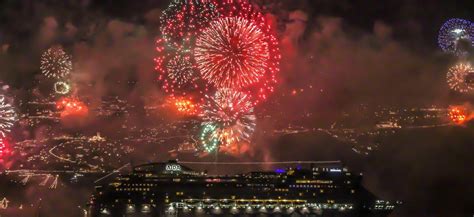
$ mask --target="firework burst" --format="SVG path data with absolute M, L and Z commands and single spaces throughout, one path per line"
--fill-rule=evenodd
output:
M 177 50 L 186 51 L 192 50 L 194 42 L 194 36 L 197 32 L 208 24 L 212 20 L 219 16 L 214 5 L 210 0 L 174 0 L 164 12 L 160 20 L 162 36 L 166 42 L 167 46 Z
M 249 142 L 252 135 L 255 130 L 256 122 L 256 118 L 253 112 L 253 106 L 252 101 L 247 94 L 230 89 L 221 89 L 212 97 L 208 97 L 207 103 L 203 105 L 202 117 L 205 124 L 212 124 L 217 126 L 215 132 L 221 146 L 229 146 L 244 141 Z
M 268 66 L 269 58 L 269 47 L 264 33 L 255 25 L 249 21 L 242 18 L 234 17 L 217 19 L 211 23 L 210 27 L 203 31 L 197 40 L 195 52 L 195 57 L 200 71 L 204 79 L 209 81 L 219 88 L 230 88 L 241 89 L 257 82 L 264 76 Z
M 170 59 L 167 65 L 168 76 L 172 83 L 178 86 L 178 88 L 179 88 L 188 83 L 193 79 L 194 71 L 194 67 L 192 63 L 191 62 L 191 56 L 175 55 L 174 57 Z
M 69 93 L 71 89 L 71 88 L 69 84 L 63 81 L 59 81 L 54 84 L 54 90 L 56 94 L 65 95 Z
M 182 53 L 166 48 L 164 39 L 158 39 L 156 43 L 157 47 L 156 48 L 158 55 L 155 59 L 156 64 L 155 69 L 159 74 L 158 79 L 161 83 L 164 91 L 174 97 L 180 97 L 194 95 L 199 98 L 203 96 L 209 90 L 207 84 L 196 75 L 196 68 L 192 56 L 186 53 Z
M 200 136 L 200 140 L 202 144 L 202 147 L 205 152 L 210 153 L 214 151 L 216 151 L 219 146 L 219 139 L 217 133 L 217 127 L 213 124 L 206 123 L 208 124 L 203 124 L 202 131 Z
M 44 52 L 41 58 L 41 63 L 40 68 L 43 74 L 44 75 L 49 78 L 53 78 L 58 79 L 63 78 L 69 74 L 72 70 L 72 66 L 71 57 L 65 52 L 61 46 L 53 46 Z
M 474 68 L 468 63 L 458 63 L 458 64 L 449 69 L 448 73 L 447 74 L 447 82 L 451 89 L 463 93 L 469 92 L 473 90 L 474 90 Z
M 464 55 L 474 43 L 474 24 L 469 21 L 461 19 L 450 19 L 444 23 L 439 32 L 438 39 L 439 46 L 446 52 L 454 53 L 458 55 Z
M 270 93 L 274 91 L 274 87 L 277 82 L 276 76 L 279 70 L 279 65 L 281 57 L 279 47 L 271 21 L 264 16 L 260 11 L 246 0 L 228 0 L 224 1 L 214 1 L 219 13 L 219 18 L 211 22 L 208 28 L 204 29 L 196 41 L 196 47 L 194 51 L 197 67 L 202 76 L 217 88 L 233 88 L 253 96 L 255 104 L 265 100 Z
M 5 137 L 11 130 L 11 129 L 17 120 L 17 115 L 12 105 L 9 104 L 6 100 L 5 96 L 0 96 L 0 137 Z

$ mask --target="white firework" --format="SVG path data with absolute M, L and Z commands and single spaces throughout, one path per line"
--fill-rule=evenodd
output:
M 73 70 L 72 64 L 71 57 L 65 52 L 61 46 L 53 46 L 44 52 L 41 57 L 41 61 L 40 68 L 43 75 L 49 78 L 53 78 L 58 79 L 63 78 L 69 74 Z
M 470 92 L 474 90 L 474 82 L 470 80 L 474 78 L 474 68 L 468 63 L 458 63 L 458 64 L 450 68 L 447 74 L 447 82 L 451 89 L 452 89 L 459 92 L 464 93 Z
M 5 138 L 6 134 L 11 133 L 11 129 L 17 120 L 17 115 L 13 106 L 7 102 L 5 96 L 1 95 L 0 96 L 0 136 Z

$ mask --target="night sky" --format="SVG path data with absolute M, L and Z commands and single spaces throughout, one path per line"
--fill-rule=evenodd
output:
M 474 1 L 364 0 L 258 0 L 270 17 L 276 21 L 282 56 L 279 85 L 267 104 L 261 106 L 258 111 L 282 121 L 297 121 L 302 112 L 312 112 L 313 116 L 304 121 L 305 125 L 317 127 L 328 126 L 344 112 L 355 114 L 361 104 L 370 107 L 385 106 L 397 108 L 460 105 L 471 105 L 474 101 L 474 95 L 456 93 L 446 84 L 446 72 L 459 58 L 442 52 L 437 43 L 438 30 L 448 18 L 474 19 Z M 0 0 L 0 81 L 11 86 L 10 90 L 16 101 L 27 101 L 39 96 L 31 93 L 35 89 L 40 90 L 43 83 L 39 66 L 41 53 L 53 44 L 61 44 L 75 59 L 79 70 L 72 75 L 79 96 L 88 97 L 91 105 L 106 96 L 122 96 L 140 107 L 149 104 L 141 96 L 165 97 L 157 82 L 154 68 L 155 40 L 159 33 L 159 18 L 169 2 L 165 0 L 141 0 L 137 1 L 111 0 Z M 432 129 L 404 130 L 383 140 L 384 146 L 369 156 L 355 155 L 347 146 L 328 137 L 302 134 L 277 137 L 259 136 L 255 140 L 258 145 L 251 154 L 232 158 L 239 160 L 341 160 L 353 170 L 363 172 L 366 187 L 380 197 L 404 201 L 404 205 L 393 213 L 390 217 L 461 217 L 474 215 L 474 157 L 474 124 L 469 122 L 461 126 Z M 272 129 L 271 123 L 259 123 L 259 132 Z M 112 123 L 96 122 L 96 127 L 113 128 Z M 306 90 L 294 97 L 289 93 L 296 89 Z M 474 54 L 466 57 L 467 61 L 474 61 Z

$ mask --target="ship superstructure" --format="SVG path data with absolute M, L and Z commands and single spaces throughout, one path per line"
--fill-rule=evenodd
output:
M 134 167 L 131 174 L 118 176 L 113 182 L 102 186 L 98 186 L 90 202 L 88 215 L 93 217 L 104 216 L 215 216 L 222 215 L 241 216 L 254 215 L 283 216 L 299 215 L 308 216 L 358 216 L 377 217 L 387 216 L 399 202 L 394 202 L 378 199 L 361 185 L 362 175 L 353 173 L 337 162 L 328 162 L 312 164 L 309 169 L 299 168 L 282 169 L 270 172 L 256 172 L 234 175 L 208 175 L 204 172 L 197 172 L 175 161 L 170 161 L 163 163 L 152 163 Z

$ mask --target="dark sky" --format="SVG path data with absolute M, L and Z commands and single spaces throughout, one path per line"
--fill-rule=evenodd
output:
M 361 104 L 407 107 L 414 105 L 441 105 L 472 103 L 472 96 L 453 93 L 446 84 L 446 71 L 457 59 L 441 52 L 437 45 L 437 32 L 444 21 L 453 17 L 474 20 L 474 1 L 368 0 L 260 0 L 279 22 L 281 28 L 279 34 L 283 55 L 279 87 L 271 100 L 278 102 L 279 106 L 268 109 L 270 113 L 284 111 L 288 116 L 297 115 L 303 110 L 317 113 L 315 123 L 328 123 L 343 111 L 350 111 Z M 120 95 L 126 98 L 136 99 L 140 96 L 161 96 L 153 71 L 154 41 L 159 33 L 158 20 L 162 10 L 169 2 L 162 0 L 44 0 L 0 0 L 0 79 L 12 85 L 18 97 L 32 97 L 27 93 L 41 83 L 39 72 L 39 56 L 50 45 L 60 43 L 72 54 L 79 70 L 72 77 L 81 96 L 90 97 L 92 102 L 108 95 Z M 368 158 L 354 157 L 350 151 L 338 144 L 331 145 L 325 144 L 334 141 L 311 137 L 275 138 L 260 150 L 279 160 L 324 160 L 344 159 L 351 167 L 365 172 L 368 187 L 380 196 L 407 201 L 405 208 L 395 213 L 393 217 L 446 216 L 454 217 L 472 216 L 474 190 L 473 185 L 473 126 L 452 129 L 405 132 L 396 137 L 387 139 L 385 148 Z M 117 85 L 117 81 L 127 81 L 131 79 L 139 82 L 134 87 Z M 304 88 L 305 92 L 297 97 L 287 97 L 290 90 Z M 96 84 L 92 89 L 90 83 Z

